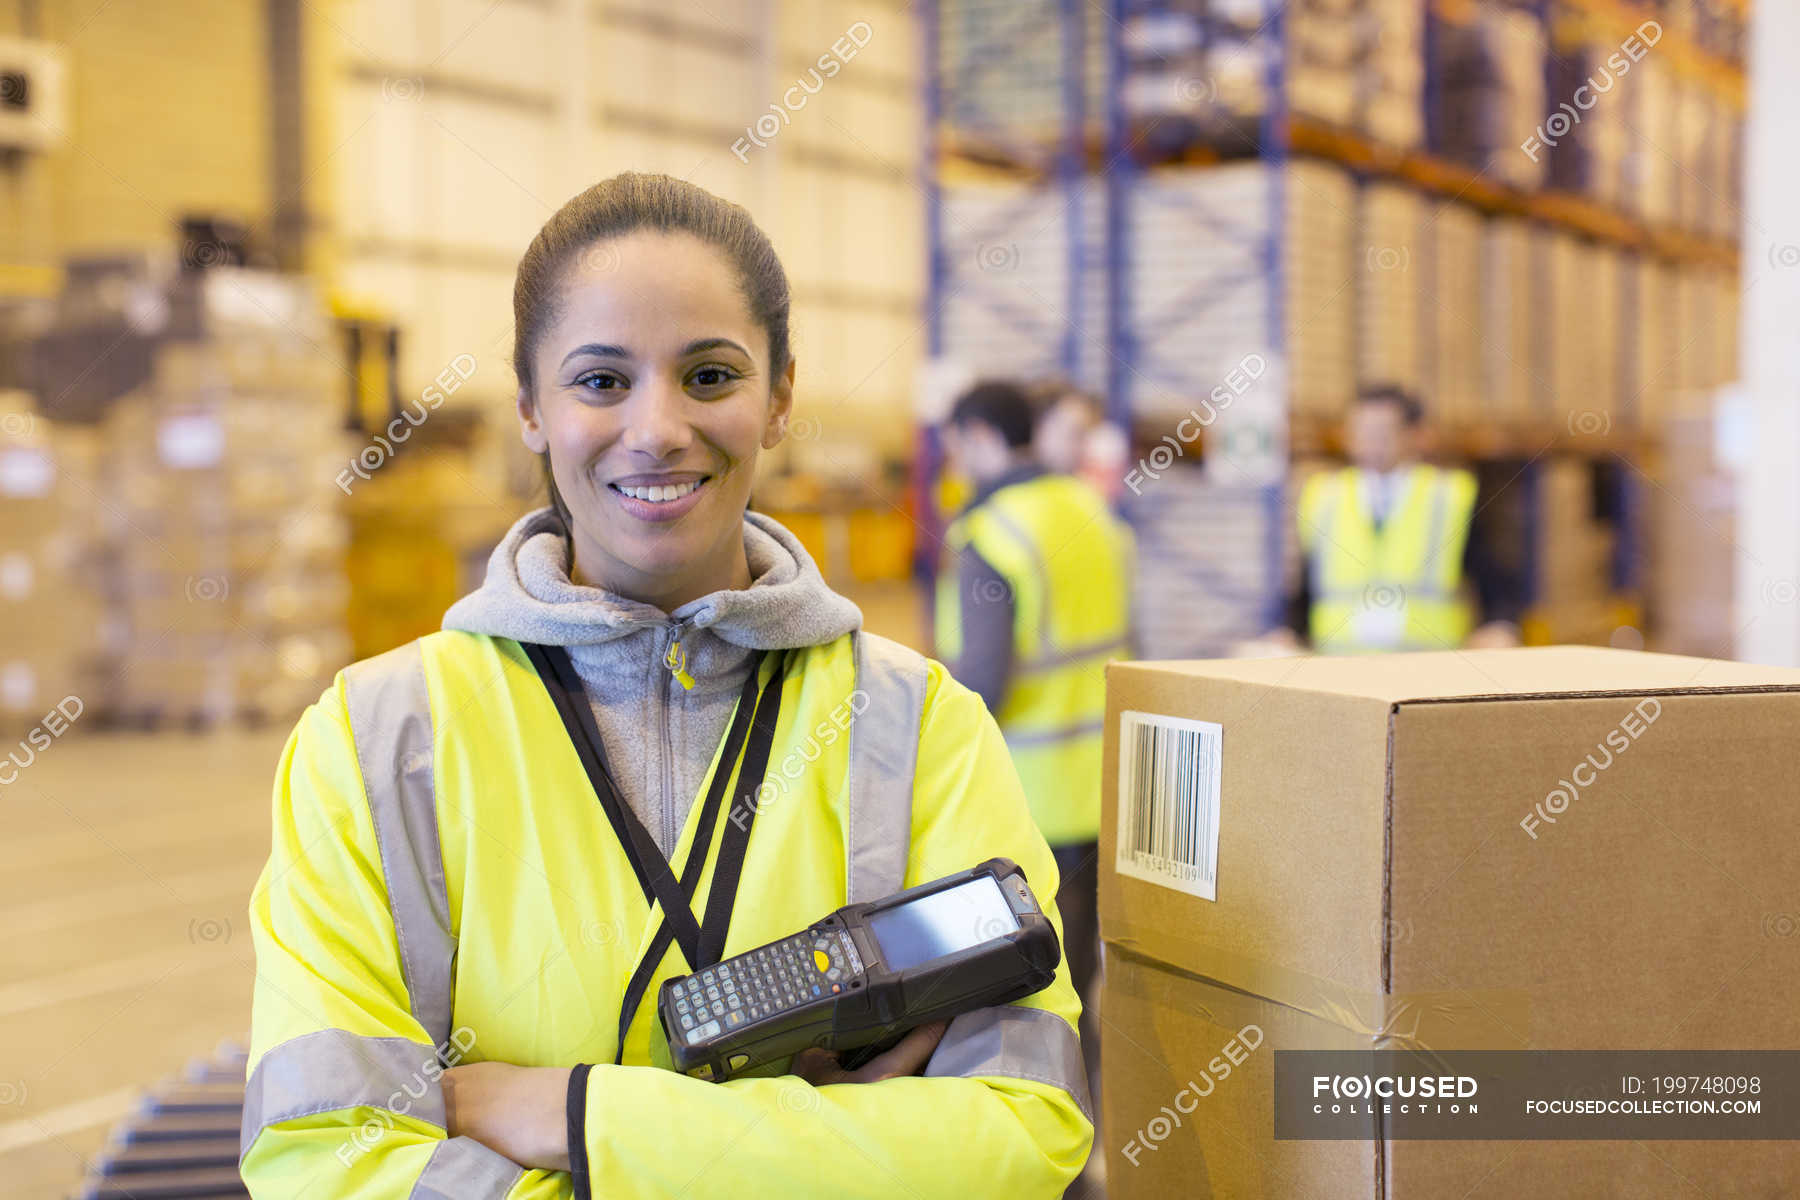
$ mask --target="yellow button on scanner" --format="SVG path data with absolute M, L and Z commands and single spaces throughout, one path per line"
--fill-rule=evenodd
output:
M 829 956 L 822 950 L 815 949 L 813 955 L 817 969 L 822 973 L 828 971 L 831 964 Z

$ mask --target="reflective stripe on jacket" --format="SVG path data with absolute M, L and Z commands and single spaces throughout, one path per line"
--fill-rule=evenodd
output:
M 1128 656 L 1132 543 L 1129 532 L 1093 487 L 1072 477 L 1047 474 L 1001 488 L 952 522 L 945 537 L 952 555 L 971 549 L 1004 578 L 1015 602 L 1013 672 L 996 715 L 1039 828 L 1054 846 L 1097 838 L 1105 697 L 1105 663 Z M 950 561 L 938 580 L 936 622 L 940 652 L 951 659 L 962 655 L 961 611 L 956 564 Z
M 708 1084 L 647 1065 L 654 1003 L 641 1004 L 626 1040 L 623 1066 L 613 1066 L 620 997 L 658 924 L 539 679 L 516 642 L 444 631 L 348 668 L 298 723 L 281 760 L 273 796 L 273 849 L 249 909 L 258 962 L 243 1138 L 242 1174 L 256 1197 L 548 1197 L 574 1194 L 569 1174 L 525 1169 L 467 1137 L 447 1138 L 441 1075 L 446 1066 L 486 1059 L 536 1067 L 592 1063 L 585 1118 L 589 1192 L 597 1196 L 915 1196 L 961 1191 L 1055 1197 L 1083 1164 L 1093 1135 L 1074 1025 L 1080 1008 L 1064 974 L 1036 997 L 958 1018 L 921 1077 L 814 1089 L 792 1075 Z M 875 635 L 857 634 L 788 653 L 787 684 L 724 955 L 780 938 L 848 901 L 875 898 L 1001 854 L 1017 860 L 1046 902 L 1056 889 L 1055 862 L 1031 822 L 1000 736 L 978 700 L 931 662 Z M 679 871 L 704 806 L 695 804 L 670 863 Z M 673 946 L 649 986 L 688 967 Z M 699 909 L 712 880 L 710 862 L 694 898 Z
M 1317 476 L 1307 482 L 1299 507 L 1299 536 L 1313 580 L 1309 632 L 1315 650 L 1330 653 L 1452 649 L 1461 645 L 1471 629 L 1471 610 L 1461 594 L 1464 556 L 1476 494 L 1476 482 L 1467 472 L 1420 465 L 1409 469 L 1379 531 L 1370 514 L 1362 472 L 1351 467 Z

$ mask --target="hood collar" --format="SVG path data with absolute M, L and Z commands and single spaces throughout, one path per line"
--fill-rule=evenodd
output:
M 861 627 L 861 612 L 852 602 L 832 591 L 799 540 L 772 518 L 749 511 L 744 515 L 743 536 L 752 582 L 746 589 L 723 589 L 698 598 L 669 613 L 651 605 L 570 581 L 567 545 L 560 518 L 548 507 L 530 512 L 514 524 L 490 556 L 483 585 L 455 603 L 444 615 L 443 628 L 546 644 L 576 646 L 604 643 L 676 621 L 689 628 L 706 629 L 726 641 L 746 649 L 775 650 L 822 644 Z

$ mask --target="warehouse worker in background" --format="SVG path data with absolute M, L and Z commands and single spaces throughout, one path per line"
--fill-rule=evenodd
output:
M 1107 499 L 1116 502 L 1124 489 L 1129 442 L 1117 426 L 1107 421 L 1105 410 L 1098 398 L 1062 378 L 1048 380 L 1033 390 L 1033 400 L 1038 413 L 1033 438 L 1033 454 L 1047 470 L 1081 478 Z
M 545 461 L 551 503 L 520 518 L 490 558 L 485 583 L 446 613 L 443 630 L 346 669 L 299 721 L 275 774 L 272 854 L 250 902 L 257 966 L 241 1172 L 253 1196 L 522 1198 L 1059 1196 L 1082 1168 L 1093 1138 L 1076 1029 L 1080 1006 L 1065 968 L 1036 995 L 917 1029 L 853 1071 L 820 1048 L 795 1057 L 784 1074 L 711 1083 L 651 1065 L 656 999 L 663 980 L 781 939 L 852 900 L 872 900 L 1002 855 L 1017 862 L 1047 902 L 1058 878 L 994 719 L 939 663 L 862 630 L 858 608 L 829 589 L 799 541 L 778 522 L 746 510 L 759 454 L 784 440 L 795 395 L 787 277 L 767 238 L 742 208 L 668 175 L 622 174 L 579 194 L 550 218 L 522 257 L 514 288 L 516 407 L 524 443 Z
M 939 575 L 935 609 L 938 652 L 957 679 L 981 696 L 1000 724 L 1038 826 L 1052 847 L 1063 883 L 1057 898 L 1067 932 L 1064 949 L 1078 989 L 1084 993 L 1095 971 L 1097 862 L 1106 662 L 1128 654 L 1132 541 L 1099 493 L 1076 477 L 1047 471 L 1032 456 L 1036 412 L 1025 389 L 1007 380 L 978 383 L 955 402 L 943 433 L 950 463 L 975 485 L 971 500 L 945 531 L 947 559 Z
M 1398 387 L 1378 386 L 1360 391 L 1346 426 L 1349 466 L 1309 478 L 1298 504 L 1298 528 L 1302 559 L 1300 582 L 1287 605 L 1287 623 L 1266 639 L 1292 649 L 1305 639 L 1322 654 L 1516 646 L 1522 605 L 1518 587 L 1471 531 L 1477 482 L 1467 471 L 1431 466 L 1418 459 L 1422 408 L 1416 397 Z M 1483 623 L 1476 629 L 1463 588 L 1466 577 L 1476 585 Z

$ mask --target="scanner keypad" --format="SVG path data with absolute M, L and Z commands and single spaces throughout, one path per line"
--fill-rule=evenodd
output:
M 855 945 L 844 930 L 824 929 L 798 934 L 761 947 L 693 975 L 674 985 L 675 1017 L 688 1043 L 700 1042 L 799 1005 L 842 992 L 852 975 L 864 969 Z

